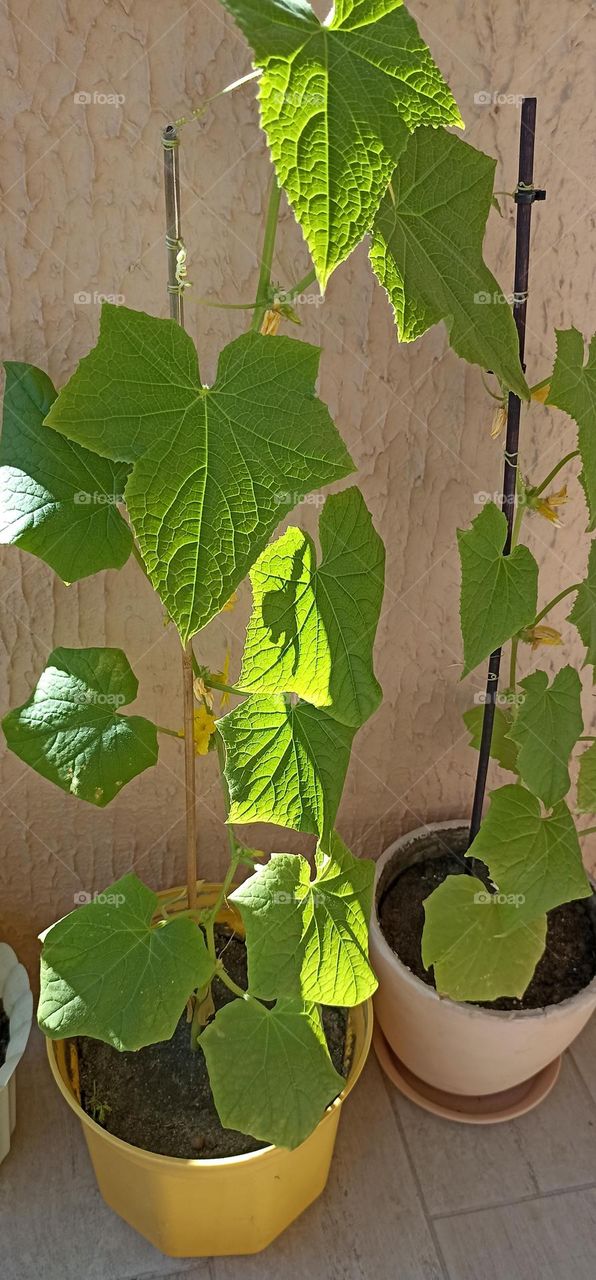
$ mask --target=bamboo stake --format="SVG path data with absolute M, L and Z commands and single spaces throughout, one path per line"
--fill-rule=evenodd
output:
M 164 150 L 164 181 L 166 224 L 166 240 L 168 271 L 168 290 L 170 302 L 170 315 L 180 326 L 184 324 L 183 283 L 181 269 L 184 260 L 181 233 L 179 164 L 179 139 L 175 125 L 168 125 L 162 132 L 162 143 Z M 189 909 L 195 909 L 197 904 L 197 880 L 198 876 L 197 855 L 196 766 L 194 743 L 194 713 L 193 658 L 192 643 L 190 639 L 183 648 L 182 660 L 184 725 L 186 839 L 186 872 Z

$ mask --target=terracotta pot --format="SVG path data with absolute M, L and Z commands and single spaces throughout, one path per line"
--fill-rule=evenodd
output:
M 12 948 L 5 943 L 0 943 L 0 997 L 9 1020 L 9 1041 L 4 1062 L 0 1069 L 0 1164 L 9 1152 L 16 1121 L 16 1069 L 24 1052 L 30 1032 L 33 1008 L 31 991 L 27 971 L 19 962 Z
M 387 1041 L 397 1058 L 416 1076 L 433 1087 L 449 1093 L 468 1096 L 498 1093 L 527 1081 L 556 1058 L 570 1045 L 586 1024 L 596 1006 L 596 978 L 576 996 L 543 1009 L 508 1012 L 484 1009 L 438 996 L 434 988 L 420 981 L 396 956 L 382 934 L 378 916 L 378 904 L 397 873 L 428 855 L 428 837 L 442 831 L 467 830 L 467 824 L 459 820 L 427 825 L 398 839 L 386 850 L 377 864 L 369 957 L 380 983 L 374 998 L 375 1015 Z
M 265 1248 L 320 1195 L 327 1183 L 342 1105 L 361 1073 L 370 1048 L 373 1020 L 371 1000 L 349 1012 L 348 1034 L 352 1042 L 351 1065 L 344 1089 L 306 1140 L 292 1151 L 271 1146 L 251 1154 L 222 1159 L 184 1160 L 147 1152 L 109 1134 L 83 1111 L 79 1103 L 76 1045 L 69 1041 L 46 1041 L 50 1066 L 59 1089 L 81 1123 L 101 1193 L 110 1207 L 163 1253 L 175 1257 L 195 1257 L 252 1254 Z M 242 933 L 240 917 L 228 906 L 217 918 Z M 200 903 L 208 907 L 215 901 L 219 886 L 203 885 Z

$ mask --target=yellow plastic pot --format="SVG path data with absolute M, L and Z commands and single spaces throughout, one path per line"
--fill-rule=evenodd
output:
M 107 1133 L 84 1112 L 79 1103 L 76 1045 L 68 1040 L 46 1042 L 52 1074 L 64 1098 L 81 1122 L 101 1194 L 110 1207 L 163 1253 L 175 1257 L 195 1257 L 252 1254 L 264 1249 L 323 1192 L 328 1179 L 342 1104 L 360 1076 L 370 1048 L 373 1020 L 371 1000 L 349 1012 L 348 1034 L 352 1041 L 351 1064 L 344 1091 L 326 1111 L 313 1133 L 294 1151 L 269 1146 L 255 1153 L 222 1159 L 184 1160 L 146 1152 Z M 228 906 L 217 918 L 242 933 L 238 915 Z M 205 884 L 200 898 L 203 906 L 215 901 L 219 886 Z

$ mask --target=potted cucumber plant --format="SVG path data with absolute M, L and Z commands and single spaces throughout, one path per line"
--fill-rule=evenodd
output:
M 587 504 L 589 533 L 596 522 L 596 472 L 594 462 L 596 338 L 584 359 L 584 338 L 575 328 L 556 333 L 556 360 L 552 374 L 532 389 L 532 398 L 567 412 L 580 428 L 577 447 L 561 437 L 561 459 L 544 474 L 530 478 L 520 470 L 515 489 L 504 492 L 504 509 L 487 501 L 468 529 L 458 531 L 461 572 L 460 608 L 464 678 L 490 658 L 487 694 L 463 715 L 473 745 L 513 777 L 491 791 L 489 809 L 481 820 L 484 779 L 480 765 L 476 796 L 479 820 L 432 823 L 397 840 L 380 859 L 377 870 L 371 954 L 380 983 L 375 1005 L 379 1023 L 378 1050 L 383 1064 L 398 1086 L 422 1105 L 453 1118 L 476 1122 L 510 1118 L 540 1101 L 556 1081 L 561 1054 L 582 1029 L 596 1006 L 596 921 L 594 893 L 583 864 L 580 839 L 596 828 L 576 825 L 582 814 L 596 812 L 596 744 L 592 723 L 584 724 L 580 673 L 572 661 L 560 666 L 552 678 L 545 669 L 522 670 L 520 659 L 547 645 L 582 644 L 588 668 L 596 664 L 596 545 L 586 538 L 587 568 L 583 581 L 563 581 L 555 597 L 539 605 L 538 562 L 520 539 L 525 521 L 545 519 L 557 526 L 568 494 L 563 472 L 579 456 L 581 487 Z M 498 406 L 495 436 L 508 418 L 504 477 L 517 463 L 517 433 L 511 448 L 510 425 L 519 430 L 519 400 Z M 564 601 L 573 602 L 563 634 L 551 625 L 551 612 Z M 497 696 L 501 647 L 509 644 L 509 677 Z M 519 184 L 525 198 L 532 185 Z
M 268 1244 L 325 1187 L 342 1100 L 362 1069 L 371 1034 L 369 999 L 377 983 L 366 954 L 374 866 L 351 855 L 334 827 L 354 735 L 381 701 L 371 657 L 383 592 L 384 548 L 357 487 L 328 496 L 319 520 L 319 553 L 308 533 L 295 525 L 268 542 L 300 496 L 345 478 L 355 467 L 315 387 L 320 352 L 277 331 L 314 279 L 321 286 L 369 233 L 371 266 L 392 302 L 399 339 L 409 342 L 443 319 L 454 351 L 472 363 L 493 368 L 505 386 L 527 395 L 510 307 L 479 315 L 473 295 L 486 290 L 505 301 L 481 254 L 495 163 L 446 129 L 463 124 L 452 95 L 400 0 L 338 0 L 326 24 L 301 0 L 224 0 L 253 48 L 263 125 L 274 165 L 251 328 L 224 347 L 213 386 L 202 385 L 196 347 L 179 322 L 189 269 L 177 214 L 175 171 L 179 129 L 165 130 L 170 288 L 174 320 L 104 304 L 97 343 L 57 394 L 46 373 L 24 363 L 8 363 L 0 460 L 4 473 L 2 539 L 44 559 L 66 583 L 123 565 L 132 554 L 157 593 L 181 641 L 187 829 L 187 884 L 155 892 L 129 873 L 49 929 L 44 938 L 39 1013 L 56 1082 L 82 1122 L 102 1193 L 117 1211 L 166 1253 L 184 1256 L 252 1252 Z M 3 719 L 8 747 L 46 779 L 81 801 L 104 807 L 158 759 L 160 735 L 180 732 L 124 710 L 137 698 L 137 680 L 122 649 L 55 649 L 28 700 Z M 230 864 L 220 885 L 197 879 L 195 759 L 209 750 L 219 753 L 228 822 Z M 199 634 L 230 602 L 249 573 L 253 602 L 240 673 L 233 684 L 223 662 L 215 673 L 201 661 Z M 311 272 L 297 284 L 272 279 L 276 225 L 284 190 L 313 257 Z M 317 837 L 314 870 L 305 856 L 277 852 L 266 861 L 238 838 L 238 825 L 261 821 Z M 235 704 L 221 715 L 221 695 Z

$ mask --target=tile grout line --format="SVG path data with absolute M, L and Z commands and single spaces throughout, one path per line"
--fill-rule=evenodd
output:
M 572 1067 L 578 1078 L 582 1089 L 586 1095 L 591 1105 L 592 1109 L 596 1112 L 596 1101 L 583 1074 L 580 1064 L 576 1059 L 573 1052 L 573 1045 L 571 1045 L 568 1054 L 568 1060 L 572 1063 Z
M 520 1205 L 535 1203 L 540 1201 L 588 1191 L 596 1191 L 596 1180 L 574 1186 L 556 1188 L 533 1195 L 522 1196 L 514 1200 L 487 1204 L 466 1208 L 461 1208 L 432 1214 L 432 1221 L 437 1222 L 478 1213 L 483 1213 L 516 1207 Z
M 430 1213 L 422 1186 L 399 1113 L 394 1105 L 393 1096 L 394 1089 L 387 1080 L 384 1072 L 379 1062 L 383 1086 L 389 1099 L 389 1103 L 396 1127 L 403 1144 L 407 1162 L 412 1176 L 421 1208 L 434 1246 L 435 1252 L 445 1280 L 452 1280 L 438 1235 L 433 1217 Z

